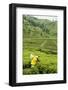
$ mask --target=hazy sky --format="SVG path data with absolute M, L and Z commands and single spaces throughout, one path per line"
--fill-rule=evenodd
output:
M 56 21 L 57 19 L 57 17 L 55 16 L 32 16 L 37 18 L 40 19 L 47 19 L 52 21 Z

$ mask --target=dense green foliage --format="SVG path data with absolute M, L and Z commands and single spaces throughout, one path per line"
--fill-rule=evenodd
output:
M 26 15 L 24 15 L 23 18 L 23 48 L 24 46 L 23 51 L 23 56 L 22 54 L 23 58 L 23 74 L 27 75 L 30 74 L 40 74 L 44 73 L 42 74 L 49 73 L 56 73 L 57 71 L 57 21 L 51 21 L 47 19 L 39 19 L 35 17 Z M 31 68 L 30 54 L 32 53 L 39 56 L 39 60 L 40 60 L 39 64 L 37 65 L 33 68 Z

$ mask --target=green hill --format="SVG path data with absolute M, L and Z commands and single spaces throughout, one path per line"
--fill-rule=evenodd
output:
M 23 27 L 23 31 L 24 35 L 23 33 L 24 39 L 24 48 L 35 49 L 45 52 L 57 53 L 57 21 L 51 21 L 47 19 L 40 19 L 30 16 L 26 15 L 26 17 L 24 14 L 23 19 L 23 25 L 24 23 Z
M 42 74 L 53 73 L 57 73 L 57 21 L 53 21 L 48 19 L 39 19 L 33 16 L 25 15 L 21 18 L 23 18 L 22 22 L 23 30 L 22 28 L 23 34 L 23 40 L 22 38 L 23 42 L 23 51 L 22 49 L 23 53 L 22 57 L 23 59 L 23 73 L 24 75 L 33 74 Z M 39 56 L 40 64 L 40 66 L 38 67 L 33 68 L 32 70 L 31 65 L 30 55 L 31 53 Z
M 24 34 L 25 36 L 23 37 L 29 38 L 27 37 L 34 38 L 56 38 L 57 34 L 57 21 L 51 21 L 47 19 L 38 19 L 38 18 L 26 15 L 26 17 L 24 14 L 23 19 L 24 27 L 23 25 L 24 29 Z

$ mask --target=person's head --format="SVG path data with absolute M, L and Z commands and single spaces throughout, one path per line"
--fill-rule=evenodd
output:
M 30 54 L 30 59 L 31 59 L 35 56 L 33 54 Z

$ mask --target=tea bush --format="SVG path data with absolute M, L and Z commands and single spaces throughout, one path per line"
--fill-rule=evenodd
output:
M 44 74 L 57 73 L 57 69 L 55 65 L 51 64 L 47 65 L 48 64 L 43 65 L 40 63 L 39 63 L 33 67 L 29 67 L 31 68 L 27 67 L 31 65 L 29 64 L 25 65 L 28 66 L 23 69 L 23 74 L 27 75 L 28 74 Z

